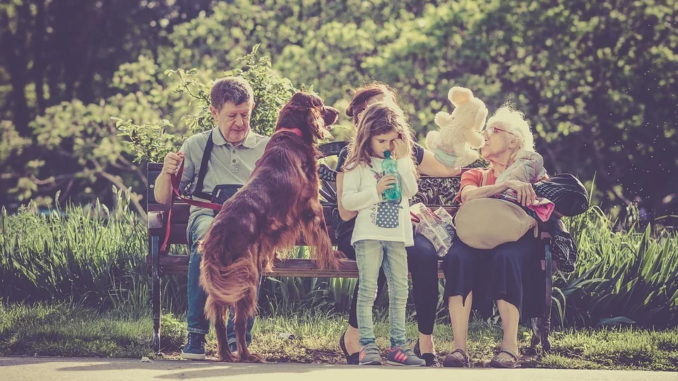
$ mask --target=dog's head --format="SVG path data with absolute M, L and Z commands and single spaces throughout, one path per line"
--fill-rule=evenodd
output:
M 310 141 L 322 139 L 332 124 L 336 122 L 338 115 L 338 111 L 332 107 L 326 106 L 321 98 L 314 94 L 303 92 L 297 92 L 292 97 L 290 101 L 280 110 L 276 126 L 276 130 L 282 128 L 297 128 L 301 130 L 304 137 Z

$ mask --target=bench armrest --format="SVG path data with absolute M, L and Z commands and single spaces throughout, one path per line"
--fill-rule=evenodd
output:
M 148 211 L 148 229 L 149 235 L 160 235 L 164 232 L 165 226 L 164 220 L 165 216 L 165 212 L 161 211 Z

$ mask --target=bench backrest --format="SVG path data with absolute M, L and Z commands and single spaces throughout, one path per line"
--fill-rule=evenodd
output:
M 459 186 L 459 177 L 445 178 L 422 176 L 418 179 L 419 187 L 419 192 L 412 198 L 411 202 L 421 202 L 432 208 L 443 206 L 452 213 L 457 209 L 451 204 Z M 335 184 L 336 172 L 325 164 L 321 164 L 320 174 L 321 182 L 321 193 L 323 208 L 330 238 L 336 244 L 334 230 L 339 220 L 338 212 L 336 206 L 336 188 Z M 149 232 L 164 230 L 164 220 L 167 207 L 156 202 L 154 196 L 154 184 L 162 168 L 162 163 L 147 163 L 147 177 L 149 185 L 147 191 L 148 224 Z M 182 202 L 175 202 L 173 206 L 172 225 L 169 244 L 187 244 L 186 229 L 189 216 L 189 205 Z M 323 155 L 323 159 L 338 155 L 341 149 L 345 146 L 347 142 L 333 142 L 324 144 L 319 147 Z

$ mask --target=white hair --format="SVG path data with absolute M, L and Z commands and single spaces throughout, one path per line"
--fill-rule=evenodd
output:
M 518 151 L 524 151 L 535 152 L 534 139 L 528 123 L 525 119 L 524 114 L 521 112 L 513 109 L 510 105 L 500 107 L 487 122 L 487 128 L 496 125 L 517 137 L 520 145 Z

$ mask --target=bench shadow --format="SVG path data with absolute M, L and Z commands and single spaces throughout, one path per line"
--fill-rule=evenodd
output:
M 343 368 L 350 369 L 355 368 L 345 365 L 293 363 L 263 363 L 259 364 L 247 363 L 227 363 L 214 361 L 156 360 L 145 362 L 139 360 L 83 358 L 41 358 L 23 358 L 23 361 L 1 361 L 0 365 L 10 366 L 12 365 L 37 364 L 50 362 L 55 363 L 71 363 L 75 362 L 86 363 L 82 365 L 58 367 L 57 371 L 79 371 L 88 372 L 124 370 L 156 370 L 164 373 L 153 377 L 161 379 L 187 379 L 244 375 L 279 374 L 298 374 L 322 370 L 328 368 Z
M 30 365 L 45 363 L 82 363 L 82 365 L 57 367 L 56 371 L 74 371 L 91 372 L 125 370 L 153 370 L 163 372 L 163 374 L 153 376 L 153 378 L 164 379 L 188 379 L 250 375 L 285 374 L 290 375 L 321 371 L 329 369 L 358 370 L 359 367 L 342 364 L 288 363 L 264 363 L 260 364 L 244 363 L 226 363 L 214 361 L 156 360 L 149 362 L 143 362 L 139 360 L 84 358 L 27 358 L 5 359 L 0 360 L 0 366 L 7 366 Z M 401 367 L 384 366 L 372 368 L 374 369 L 399 371 Z M 360 368 L 362 374 L 370 369 Z

